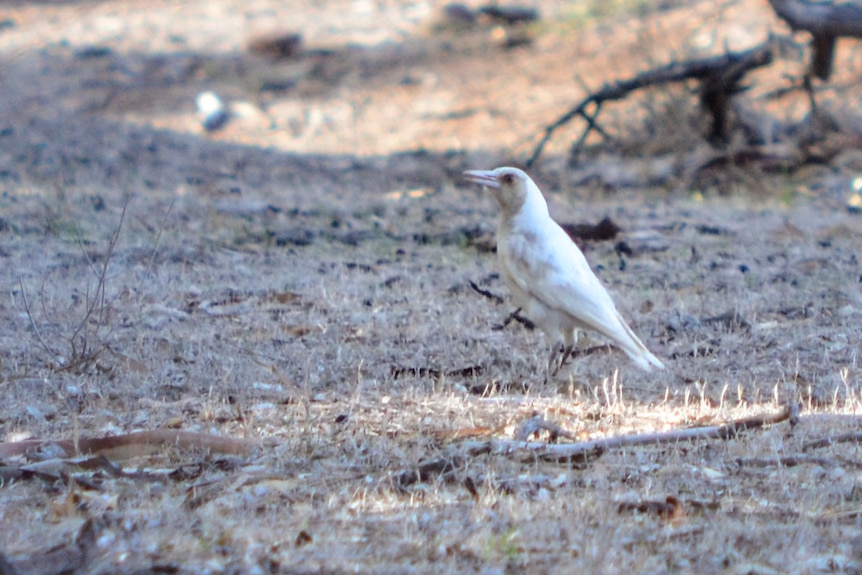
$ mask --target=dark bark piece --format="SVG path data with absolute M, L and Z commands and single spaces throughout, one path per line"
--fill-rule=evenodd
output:
M 493 4 L 479 8 L 479 12 L 488 16 L 493 20 L 499 21 L 507 25 L 511 25 L 520 24 L 538 21 L 539 17 L 538 10 L 531 7 L 521 6 L 501 6 Z
M 835 47 L 837 40 L 834 36 L 824 35 L 814 35 L 812 42 L 812 47 L 813 51 L 810 69 L 812 75 L 824 81 L 828 80 L 831 74 L 832 66 L 834 58 Z
M 614 239 L 622 229 L 607 215 L 601 221 L 596 224 L 578 224 L 562 223 L 561 226 L 576 244 L 578 240 L 589 241 L 602 241 Z M 584 247 L 579 244 L 580 248 Z

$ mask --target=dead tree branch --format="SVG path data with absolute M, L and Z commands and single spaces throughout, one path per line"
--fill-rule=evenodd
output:
M 738 84 L 748 71 L 770 64 L 773 60 L 778 39 L 774 38 L 749 50 L 682 62 L 673 62 L 663 67 L 644 72 L 630 79 L 617 81 L 588 96 L 554 122 L 546 127 L 543 135 L 526 164 L 528 168 L 536 161 L 555 131 L 580 115 L 587 123 L 586 131 L 579 139 L 579 143 L 585 141 L 588 134 L 597 127 L 597 117 L 603 103 L 623 99 L 633 92 L 641 89 L 695 79 L 703 82 L 700 98 L 702 103 L 713 115 L 713 137 L 723 137 L 727 102 L 739 88 Z
M 777 15 L 788 23 L 792 29 L 806 31 L 812 34 L 812 59 L 810 69 L 812 75 L 824 81 L 829 79 L 832 70 L 835 47 L 838 38 L 845 37 L 862 38 L 862 3 L 848 3 L 836 4 L 832 2 L 820 2 L 814 3 L 804 0 L 769 0 L 770 4 Z

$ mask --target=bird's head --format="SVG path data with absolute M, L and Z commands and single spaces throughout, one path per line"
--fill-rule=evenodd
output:
M 518 213 L 531 197 L 535 197 L 544 203 L 541 193 L 527 174 L 519 169 L 511 167 L 500 167 L 491 171 L 472 170 L 464 172 L 465 179 L 491 189 L 505 215 L 511 217 Z

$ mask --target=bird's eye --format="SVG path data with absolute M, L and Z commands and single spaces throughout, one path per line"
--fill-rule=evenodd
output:
M 510 174 L 505 174 L 502 179 L 505 184 L 512 184 L 514 179 L 514 177 Z

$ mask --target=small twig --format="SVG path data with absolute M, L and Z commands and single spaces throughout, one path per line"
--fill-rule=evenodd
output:
M 590 114 L 583 110 L 580 114 L 587 123 L 587 128 L 582 134 L 572 147 L 571 156 L 572 159 L 577 159 L 584 143 L 591 132 L 595 131 L 602 135 L 607 141 L 611 138 L 604 129 L 600 127 L 596 121 L 601 109 L 601 103 L 597 103 L 594 112 Z
M 492 326 L 492 331 L 499 331 L 504 329 L 514 320 L 523 325 L 526 329 L 531 330 L 535 329 L 535 324 L 530 320 L 520 315 L 521 307 L 509 314 L 502 324 Z M 471 280 L 469 284 L 472 289 L 481 295 L 492 300 L 497 304 L 501 304 L 505 302 L 504 298 L 484 289 L 480 288 L 476 283 Z
M 88 327 L 91 321 L 95 322 L 97 330 L 107 325 L 109 310 L 107 292 L 108 272 L 112 257 L 117 246 L 130 201 L 132 195 L 126 195 L 119 222 L 113 232 L 101 267 L 97 267 L 87 252 L 82 241 L 81 246 L 91 271 L 96 275 L 96 284 L 93 294 L 88 280 L 84 297 L 84 315 L 76 325 L 68 338 L 69 356 L 57 369 L 63 371 L 71 370 L 95 360 L 108 345 L 100 340 L 96 346 L 88 338 L 89 332 Z M 23 282 L 19 277 L 24 308 L 39 343 L 54 358 L 62 355 L 49 345 L 39 329 L 32 312 L 32 308 L 27 298 Z M 44 278 L 40 295 L 43 316 L 50 314 L 45 307 Z
M 754 467 L 758 468 L 775 467 L 794 467 L 806 464 L 819 465 L 825 468 L 837 467 L 839 464 L 837 461 L 826 458 L 806 456 L 804 455 L 795 455 L 770 458 L 739 458 L 735 461 L 739 467 Z
M 175 204 L 176 199 L 172 199 L 170 204 L 159 228 L 156 237 L 151 256 L 138 288 L 139 292 L 142 287 L 145 280 L 148 278 L 154 263 L 160 243 L 161 238 L 169 217 Z
M 573 349 L 568 356 L 573 360 L 580 357 L 584 357 L 602 352 L 611 353 L 614 349 L 610 344 L 605 344 L 584 348 Z
M 19 277 L 19 284 L 21 291 L 22 302 L 24 306 L 25 312 L 36 337 L 40 344 L 48 353 L 54 357 L 59 355 L 45 340 L 32 314 L 30 306 L 26 296 L 26 292 L 22 278 Z
M 74 348 L 74 342 L 84 329 L 92 316 L 98 310 L 97 324 L 100 326 L 104 325 L 106 321 L 107 305 L 106 298 L 107 275 L 112 256 L 116 247 L 125 218 L 131 195 L 127 195 L 123 204 L 119 223 L 114 230 L 106 252 L 104 258 L 104 262 L 98 274 L 97 279 L 96 291 L 93 298 L 87 298 L 85 315 L 81 320 L 70 338 Z
M 513 320 L 523 325 L 526 329 L 531 331 L 535 329 L 535 323 L 525 317 L 520 315 L 521 308 L 519 307 L 508 315 L 502 324 L 495 325 L 490 328 L 494 331 L 499 331 L 505 329 Z
M 489 299 L 493 300 L 496 304 L 501 304 L 504 302 L 504 298 L 493 293 L 487 290 L 480 288 L 474 281 L 470 280 L 469 284 L 472 289 L 481 295 Z

